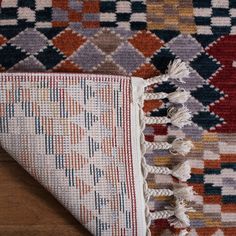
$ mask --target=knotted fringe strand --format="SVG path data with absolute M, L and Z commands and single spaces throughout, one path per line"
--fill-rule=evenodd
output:
M 182 201 L 177 199 L 175 205 L 176 206 L 170 206 L 166 207 L 166 210 L 160 211 L 150 212 L 148 218 L 149 222 L 153 220 L 160 219 L 167 219 L 171 226 L 173 226 L 176 228 L 185 228 L 190 226 L 190 221 L 188 215 L 187 216 L 186 212 L 191 212 L 195 211 L 192 209 L 194 208 L 186 207 L 186 204 Z
M 144 96 L 145 100 L 152 100 L 157 99 L 155 100 L 162 99 L 168 98 L 168 100 L 172 103 L 178 104 L 182 104 L 186 102 L 189 98 L 190 94 L 190 92 L 188 92 L 183 89 L 178 88 L 176 91 L 168 94 L 168 93 L 161 92 L 159 93 L 145 93 Z
M 181 230 L 178 235 L 179 236 L 187 236 L 189 232 L 185 229 L 183 230 Z
M 183 128 L 186 124 L 187 125 L 191 124 L 191 119 L 192 117 L 190 111 L 185 107 L 178 108 L 174 107 L 172 107 L 168 109 L 168 112 L 166 117 L 155 117 L 145 116 L 144 120 L 146 124 L 166 124 L 170 123 L 175 126 L 179 128 Z
M 171 154 L 175 155 L 179 154 L 183 156 L 187 155 L 191 150 L 194 146 L 192 142 L 190 140 L 186 141 L 180 138 L 176 138 L 172 143 L 164 142 L 151 142 L 145 141 L 144 145 L 147 151 L 148 150 L 158 150 L 156 149 L 165 150 L 169 150 Z
M 148 189 L 146 180 L 148 173 L 156 174 L 171 175 L 184 182 L 190 178 L 190 174 L 191 168 L 187 160 L 186 161 L 175 166 L 172 170 L 166 167 L 162 167 L 152 166 L 147 164 L 144 155 L 147 150 L 161 149 L 168 150 L 174 155 L 179 154 L 184 156 L 189 153 L 193 145 L 191 141 L 187 141 L 180 138 L 175 139 L 172 143 L 164 142 L 149 142 L 145 141 L 144 133 L 141 133 L 141 144 L 142 164 L 144 180 L 144 192 L 145 202 L 148 203 L 150 196 L 174 196 L 176 199 L 176 205 L 168 207 L 163 211 L 151 212 L 149 210 L 148 204 L 146 204 L 146 212 L 147 225 L 149 228 L 151 220 L 158 219 L 167 219 L 172 226 L 179 228 L 188 227 L 189 225 L 189 219 L 186 213 L 193 209 L 185 206 L 184 200 L 192 201 L 194 194 L 192 187 L 175 186 L 173 190 L 169 189 Z M 169 108 L 166 117 L 151 117 L 145 116 L 141 107 L 141 120 L 140 125 L 142 132 L 144 129 L 146 124 L 166 124 L 170 123 L 175 126 L 181 128 L 186 125 L 191 123 L 191 115 L 187 108 L 183 106 L 180 108 L 173 107 Z M 146 87 L 155 83 L 161 83 L 168 80 L 169 78 L 178 80 L 180 82 L 184 83 L 183 78 L 189 76 L 189 71 L 185 63 L 178 59 L 168 64 L 167 74 L 158 76 L 145 80 L 144 86 Z M 189 97 L 190 93 L 180 88 L 171 93 L 145 93 L 142 98 L 148 100 L 159 99 L 163 99 L 167 98 L 171 103 L 182 104 L 186 102 Z M 147 233 L 149 234 L 151 230 L 147 229 Z M 142 99 L 142 106 L 144 101 Z
M 183 186 L 181 187 L 174 187 L 174 189 L 173 190 L 169 189 L 151 189 L 147 187 L 144 190 L 147 201 L 149 200 L 151 196 L 155 197 L 160 196 L 174 196 L 176 199 L 189 201 L 193 201 L 195 192 L 193 191 L 193 187 L 191 186 Z
M 186 161 L 182 163 L 180 163 L 173 168 L 172 170 L 167 167 L 161 167 L 153 166 L 146 164 L 147 165 L 143 166 L 144 172 L 145 177 L 147 177 L 148 173 L 155 174 L 167 175 L 171 175 L 175 177 L 181 181 L 185 182 L 191 177 L 190 172 L 191 172 L 191 168 L 189 163 L 190 162 Z
M 184 82 L 183 78 L 188 77 L 189 73 L 189 69 L 187 68 L 186 64 L 179 59 L 177 59 L 169 63 L 167 70 L 167 73 L 163 75 L 153 77 L 149 79 L 145 80 L 145 85 L 148 86 L 157 83 L 161 83 L 167 81 L 169 78 L 178 80 L 179 82 L 184 83 Z

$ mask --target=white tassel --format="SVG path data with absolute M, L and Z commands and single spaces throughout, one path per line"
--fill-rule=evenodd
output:
M 146 80 L 145 81 L 145 86 L 149 86 L 156 83 L 161 83 L 166 81 L 170 78 L 175 79 L 182 83 L 185 83 L 183 79 L 184 77 L 188 77 L 189 73 L 190 73 L 188 68 L 187 68 L 186 64 L 179 59 L 177 59 L 169 63 L 167 70 L 167 74 L 159 75 L 160 76 L 155 76 Z
M 185 103 L 188 99 L 190 95 L 190 92 L 188 92 L 183 89 L 178 88 L 175 92 L 169 93 L 160 92 L 156 93 L 144 93 L 144 99 L 147 100 L 158 100 L 168 98 L 171 103 L 180 104 L 181 104 Z
M 170 117 L 172 125 L 173 125 L 179 128 L 183 128 L 186 125 L 191 124 L 191 114 L 187 108 L 186 107 L 182 107 L 178 109 L 179 108 L 171 107 L 168 111 L 168 117 Z
M 170 148 L 170 153 L 175 155 L 178 154 L 182 155 L 183 156 L 187 155 L 194 146 L 192 142 L 190 140 L 186 141 L 185 142 L 182 138 L 178 138 L 174 140 L 172 144 L 172 148 Z
M 184 81 L 182 80 L 184 77 L 188 77 L 189 75 L 189 70 L 186 65 L 186 64 L 179 59 L 177 59 L 169 63 L 168 68 L 168 76 L 169 74 L 170 78 L 177 79 L 179 82 L 184 83 Z
M 173 217 L 168 218 L 168 223 L 169 221 L 170 225 L 175 227 L 176 228 L 185 228 L 190 226 L 190 221 L 189 216 L 185 213 L 188 212 L 194 212 L 194 209 L 190 207 L 186 207 L 185 203 L 182 201 L 177 200 L 176 203 L 175 207 L 166 207 L 166 209 L 174 212 Z
M 168 206 L 164 208 L 167 209 L 162 211 L 150 212 L 148 215 L 148 222 L 152 221 L 150 220 L 161 219 L 167 219 L 171 226 L 173 226 L 176 228 L 185 228 L 190 226 L 190 220 L 186 212 L 194 212 L 194 209 L 190 207 L 186 207 L 185 203 L 182 201 L 176 200 L 176 202 L 175 206 Z
M 184 140 L 180 138 L 176 138 L 171 144 L 167 142 L 151 142 L 145 141 L 143 145 L 145 147 L 146 151 L 155 150 L 169 150 L 171 154 L 175 155 L 179 154 L 183 156 L 187 155 L 191 150 L 194 146 L 192 142 L 190 141 L 184 141 Z
M 177 178 L 181 181 L 186 182 L 191 176 L 190 171 L 191 173 L 191 168 L 189 162 L 187 161 L 184 162 L 179 164 L 172 169 L 172 176 L 176 177 Z
M 148 201 L 151 196 L 157 197 L 158 196 L 173 196 L 177 199 L 181 200 L 192 201 L 194 197 L 194 193 L 193 188 L 192 186 L 176 187 L 175 186 L 174 190 L 166 189 L 154 189 L 148 188 L 147 183 L 144 188 L 145 195 L 145 199 Z
M 185 103 L 188 99 L 190 95 L 190 92 L 188 92 L 183 89 L 177 89 L 176 91 L 168 94 L 168 98 L 171 103 L 181 104 Z
M 182 187 L 175 187 L 173 191 L 173 195 L 177 198 L 176 199 L 189 201 L 193 201 L 195 192 L 193 191 L 193 187 L 191 186 L 186 186 Z
M 187 236 L 189 232 L 185 229 L 183 230 L 181 230 L 178 235 L 179 236 Z
M 188 161 L 186 161 L 184 162 L 179 164 L 172 169 L 172 170 L 167 167 L 161 167 L 145 164 L 143 164 L 143 171 L 146 179 L 148 173 L 155 174 L 167 175 L 171 175 L 179 179 L 179 180 L 184 182 L 188 180 L 191 176 L 190 174 L 191 168 Z

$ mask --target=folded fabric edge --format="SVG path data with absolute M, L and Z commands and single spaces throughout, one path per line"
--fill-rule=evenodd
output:
M 132 77 L 131 81 L 132 97 L 131 112 L 132 110 L 131 123 L 131 127 L 132 149 L 132 155 L 135 161 L 133 164 L 135 182 L 136 196 L 137 218 L 137 230 L 138 236 L 148 235 L 148 228 L 146 222 L 145 210 L 146 206 L 144 195 L 144 190 L 143 186 L 145 181 L 142 171 L 142 161 L 141 144 L 140 139 L 142 131 L 141 126 L 141 120 L 140 112 L 142 109 L 142 104 L 144 93 L 145 84 L 143 79 L 138 77 Z

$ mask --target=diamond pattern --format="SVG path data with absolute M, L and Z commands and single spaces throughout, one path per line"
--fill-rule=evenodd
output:
M 42 72 L 46 71 L 46 69 L 42 64 L 42 63 L 37 60 L 34 56 L 30 56 L 25 59 L 21 61 L 9 70 L 9 71 L 14 72 L 25 72 L 25 69 L 26 67 L 29 68 L 28 72 Z
M 176 80 L 172 81 L 176 85 L 181 88 L 183 88 L 189 91 L 191 90 L 195 90 L 197 86 L 198 87 L 202 85 L 205 81 L 195 70 L 191 70 L 191 67 L 190 70 L 190 75 L 186 79 L 187 83 L 181 83 Z
M 175 59 L 175 56 L 171 53 L 169 49 L 164 49 L 164 48 L 160 50 L 161 51 L 155 54 L 154 55 L 151 59 L 151 61 L 155 66 L 155 67 L 163 73 L 165 73 L 166 68 L 167 70 L 167 64 L 168 66 L 169 62 Z
M 112 56 L 115 62 L 117 63 L 125 69 L 128 74 L 130 74 L 131 73 L 145 62 L 145 58 L 135 50 L 135 48 L 128 43 L 124 43 L 116 50 Z
M 72 62 L 68 60 L 64 60 L 66 61 L 63 61 L 57 65 L 57 66 L 53 68 L 53 71 L 58 72 L 66 72 L 81 73 L 83 72 L 79 67 Z
M 14 38 L 10 40 L 10 43 L 15 45 L 23 49 L 27 52 L 33 54 L 35 54 L 36 53 L 47 45 L 47 38 L 38 31 L 34 29 L 30 28 L 27 28 L 27 29 L 19 34 Z
M 26 56 L 25 52 L 23 52 L 18 48 L 17 48 L 14 46 L 8 44 L 2 48 L 0 48 L 0 65 L 1 65 L 7 69 L 11 68 L 13 66 L 21 60 L 23 60 Z
M 54 47 L 50 46 L 48 46 L 48 47 L 38 54 L 36 57 L 47 69 L 51 69 L 52 68 L 60 62 L 64 58 Z
M 100 64 L 94 72 L 94 73 L 103 74 L 112 74 L 121 75 L 125 75 L 125 72 L 118 67 L 120 66 L 116 65 L 113 61 L 106 60 L 105 62 Z
M 194 115 L 192 119 L 192 121 L 205 130 L 208 130 L 214 128 L 214 127 L 223 123 L 223 120 L 213 113 L 212 113 L 208 111 L 200 111 L 199 113 Z
M 105 59 L 105 55 L 104 54 L 101 50 L 97 49 L 93 43 L 89 42 L 88 42 L 70 57 L 70 61 L 71 60 L 77 64 L 83 69 L 87 70 L 88 71 L 92 71 L 100 63 Z
M 114 52 L 121 43 L 123 41 L 119 35 L 112 31 L 107 29 L 105 29 L 103 30 L 94 36 L 91 40 L 91 42 L 92 42 L 97 46 L 104 52 L 108 54 Z
M 219 70 L 220 65 L 216 60 L 204 53 L 201 53 L 198 57 L 193 60 L 190 64 L 202 77 L 206 80 L 212 76 L 217 70 L 218 68 Z
M 154 35 L 149 32 L 148 32 L 143 31 L 139 32 L 129 40 L 130 43 L 141 52 L 142 52 L 144 56 L 148 57 L 152 56 L 155 52 L 163 46 L 164 42 Z
M 205 106 L 207 106 L 214 103 L 222 97 L 224 96 L 222 92 L 219 92 L 214 86 L 207 84 L 206 84 L 196 90 L 191 92 L 192 97 L 193 96 Z
M 179 36 L 175 38 L 168 43 L 168 46 L 173 53 L 180 58 L 185 61 L 189 61 L 198 53 L 202 50 L 202 49 L 201 45 L 191 36 L 189 35 L 179 35 Z M 187 51 L 188 53 L 185 52 Z
M 69 28 L 54 38 L 53 39 L 52 41 L 55 47 L 56 47 L 67 56 L 69 56 L 75 52 L 80 46 L 86 42 L 86 38 L 82 36 L 77 34 L 71 30 Z

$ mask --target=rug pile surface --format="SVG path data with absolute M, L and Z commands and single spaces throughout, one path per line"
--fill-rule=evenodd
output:
M 196 202 L 191 205 L 196 211 L 189 214 L 191 221 L 190 235 L 234 235 L 236 224 L 236 104 L 236 0 L 192 0 L 162 0 L 158 1 L 150 0 L 111 1 L 107 0 L 82 1 L 74 0 L 2 0 L 0 11 L 0 72 L 52 72 L 106 74 L 132 76 L 137 76 L 145 79 L 165 72 L 168 63 L 174 59 L 179 58 L 187 63 L 191 73 L 184 84 L 175 81 L 167 82 L 153 88 L 154 92 L 173 92 L 178 87 L 186 89 L 191 95 L 186 105 L 193 114 L 191 125 L 187 125 L 181 130 L 162 125 L 150 125 L 145 129 L 146 140 L 150 141 L 163 139 L 167 136 L 181 135 L 193 141 L 195 148 L 187 157 L 172 156 L 166 151 L 156 151 L 146 156 L 147 162 L 160 166 L 169 166 L 186 158 L 190 161 L 192 168 L 192 174 L 187 183 L 197 191 Z M 164 102 L 149 101 L 145 103 L 144 111 L 151 116 L 160 116 L 166 114 L 166 106 Z M 166 220 L 155 220 L 151 226 L 152 235 L 165 235 L 172 231 Z M 172 177 L 150 176 L 148 180 L 149 186 L 168 187 L 173 181 Z M 161 208 L 166 201 L 165 196 L 150 200 L 150 209 L 157 210 Z M 1 118 L 0 130 L 2 133 L 6 125 Z M 58 160 L 60 166 L 60 156 Z

